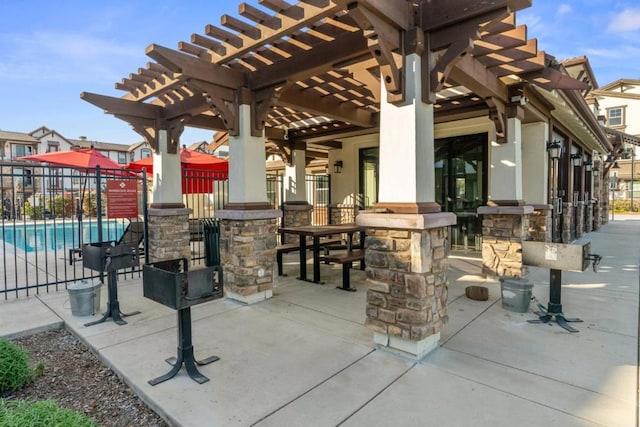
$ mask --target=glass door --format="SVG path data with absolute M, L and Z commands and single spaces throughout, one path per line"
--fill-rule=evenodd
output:
M 435 140 L 435 174 L 436 200 L 442 207 L 443 211 L 454 212 L 457 216 L 457 225 L 452 227 L 451 234 L 452 250 L 471 250 L 480 251 L 482 240 L 482 221 L 477 212 L 477 208 L 487 204 L 487 147 L 488 139 L 487 134 L 475 134 Z

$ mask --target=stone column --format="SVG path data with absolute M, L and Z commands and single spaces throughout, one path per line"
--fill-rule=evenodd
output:
M 593 231 L 594 227 L 594 212 L 595 204 L 593 200 L 590 200 L 586 202 L 585 210 L 586 232 L 589 233 Z
M 454 213 L 416 214 L 382 214 L 362 212 L 357 217 L 357 224 L 367 227 L 365 260 L 366 264 L 367 304 L 365 325 L 374 332 L 374 342 L 386 348 L 404 353 L 419 359 L 437 347 L 441 331 L 447 320 L 447 309 L 448 281 L 446 275 L 448 254 L 446 240 L 447 228 L 457 220 Z
M 578 201 L 575 211 L 576 211 L 576 216 L 575 220 L 576 224 L 576 239 L 583 237 L 585 233 L 585 201 Z
M 437 347 L 441 329 L 447 318 L 447 246 L 446 242 L 447 228 L 457 221 L 454 213 L 440 213 L 440 207 L 435 201 L 435 187 L 433 106 L 421 101 L 421 67 L 425 65 L 418 54 L 406 55 L 405 101 L 395 103 L 388 101 L 385 85 L 381 84 L 380 143 L 380 181 L 379 202 L 374 206 L 377 213 L 362 211 L 356 217 L 356 224 L 366 227 L 365 251 L 367 294 L 367 314 L 366 326 L 374 331 L 374 340 L 378 345 L 419 359 Z
M 282 214 L 274 209 L 259 210 L 231 210 L 225 209 L 217 212 L 216 217 L 221 219 L 220 241 L 221 261 L 223 268 L 225 293 L 227 297 L 247 304 L 258 302 L 272 297 L 274 286 L 274 271 L 273 267 L 276 256 L 278 217 Z
M 552 242 L 552 214 L 553 206 L 545 204 L 543 205 L 531 205 L 534 211 L 530 215 L 529 223 L 528 240 L 543 242 Z
M 162 129 L 158 131 L 158 152 L 153 154 L 154 159 L 152 200 L 148 210 L 148 234 L 149 245 L 147 249 L 150 262 L 184 258 L 191 259 L 191 252 L 189 242 L 189 216 L 193 210 L 185 208 L 182 199 L 181 168 L 179 154 L 172 154 L 168 153 L 169 140 L 167 131 Z
M 527 276 L 528 268 L 522 264 L 522 241 L 528 240 L 529 218 L 533 211 L 533 206 L 504 206 L 500 207 L 484 206 L 477 209 L 479 214 L 483 215 L 483 240 L 482 253 L 483 273 L 491 277 L 505 277 L 522 278 Z
M 249 304 L 271 298 L 273 294 L 276 238 L 278 219 L 282 214 L 280 210 L 272 209 L 267 197 L 266 186 L 266 171 L 264 138 L 251 136 L 250 105 L 239 105 L 240 135 L 229 137 L 229 202 L 224 209 L 216 211 L 216 218 L 221 219 L 221 234 L 220 239 L 221 261 L 223 268 L 225 293 L 228 298 Z
M 307 202 L 306 185 L 306 175 L 305 171 L 306 163 L 306 154 L 305 150 L 295 149 L 292 152 L 291 166 L 285 166 L 284 184 L 283 221 L 283 226 L 302 226 L 311 224 L 311 214 L 314 207 Z M 284 243 L 294 242 L 298 241 L 298 236 L 285 234 L 284 239 Z
M 158 209 L 149 207 L 148 212 L 148 234 L 149 246 L 148 250 L 150 262 L 185 258 L 190 259 L 191 255 L 189 243 L 189 223 L 188 219 L 192 209 L 182 208 L 164 208 Z
M 572 225 L 574 220 L 574 213 L 573 204 L 569 202 L 563 202 L 562 205 L 562 214 L 561 229 L 562 243 L 569 243 L 571 240 L 572 229 Z

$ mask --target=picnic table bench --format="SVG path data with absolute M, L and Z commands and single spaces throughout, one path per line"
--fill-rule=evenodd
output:
M 287 276 L 283 272 L 283 254 L 293 252 L 300 251 L 300 245 L 299 241 L 294 243 L 287 243 L 281 244 L 276 247 L 276 254 L 278 273 L 279 276 Z M 331 238 L 327 239 L 320 239 L 320 247 L 323 247 L 325 251 L 325 255 L 328 255 L 331 246 L 337 245 L 342 243 L 342 239 L 336 239 Z M 309 246 L 307 246 L 307 249 L 311 249 L 312 242 L 309 242 Z
M 364 270 L 365 266 L 364 257 L 364 250 L 354 250 L 343 253 L 325 255 L 322 259 L 326 261 L 342 265 L 343 270 L 342 271 L 343 278 L 342 279 L 342 286 L 338 286 L 337 288 L 346 291 L 355 292 L 356 288 L 351 288 L 350 283 L 350 271 L 352 268 L 353 262 L 360 261 L 360 270 Z

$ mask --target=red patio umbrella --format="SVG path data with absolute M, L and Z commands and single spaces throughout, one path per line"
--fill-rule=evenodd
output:
M 228 161 L 218 157 L 186 148 L 182 148 L 180 152 L 180 156 L 182 175 L 182 190 L 183 194 L 199 193 L 212 193 L 214 189 L 214 182 L 228 179 Z M 129 163 L 125 168 L 139 171 L 145 168 L 149 174 L 153 174 L 153 157 L 147 157 L 147 158 Z
M 78 237 L 79 245 L 82 246 L 82 224 L 84 197 L 89 173 L 95 173 L 97 168 L 100 167 L 102 173 L 109 175 L 119 175 L 123 172 L 123 167 L 98 151 L 91 147 L 65 151 L 56 151 L 20 157 L 19 160 L 35 161 L 61 167 L 65 167 L 78 170 L 85 173 L 85 177 L 81 192 L 79 203 L 77 207 L 78 227 Z M 101 236 L 101 215 L 98 215 L 98 235 Z
M 121 170 L 122 166 L 112 160 L 98 151 L 92 148 L 85 148 L 81 149 L 64 151 L 57 151 L 20 157 L 19 160 L 26 160 L 47 163 L 58 166 L 71 168 L 81 170 L 87 172 L 93 170 L 98 166 L 102 169 L 112 169 Z

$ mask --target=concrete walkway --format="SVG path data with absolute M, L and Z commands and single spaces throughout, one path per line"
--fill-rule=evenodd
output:
M 141 279 L 120 281 L 118 293 L 122 311 L 140 310 L 142 314 L 126 318 L 128 325 L 118 326 L 111 321 L 87 328 L 82 324 L 100 317 L 72 317 L 66 291 L 0 303 L 0 336 L 15 336 L 64 325 L 88 344 L 110 368 L 119 374 L 148 404 L 173 425 L 190 426 L 466 426 L 636 426 L 638 402 L 638 313 L 639 299 L 640 221 L 617 219 L 589 235 L 593 252 L 604 256 L 598 272 L 563 273 L 563 306 L 567 317 L 581 317 L 585 323 L 574 324 L 581 332 L 570 334 L 554 324 L 538 325 L 526 323 L 536 315 L 510 312 L 502 308 L 499 284 L 479 277 L 480 260 L 457 255 L 450 259 L 449 322 L 442 333 L 441 346 L 419 363 L 375 347 L 371 332 L 363 327 L 366 295 L 363 272 L 353 270 L 352 280 L 359 292 L 349 293 L 334 289 L 341 279 L 340 267 L 323 266 L 324 287 L 295 280 L 296 255 L 285 258 L 286 278 L 278 278 L 275 298 L 249 307 L 224 299 L 192 308 L 194 348 L 199 360 L 216 354 L 221 360 L 198 369 L 211 380 L 199 386 L 183 370 L 173 379 L 152 387 L 147 382 L 171 369 L 164 359 L 176 355 L 176 312 L 142 297 Z M 534 294 L 544 305 L 548 300 L 549 270 L 531 268 L 530 280 L 535 283 Z M 491 292 L 489 302 L 472 301 L 463 296 L 466 285 L 486 284 Z M 107 298 L 103 286 L 103 308 Z

